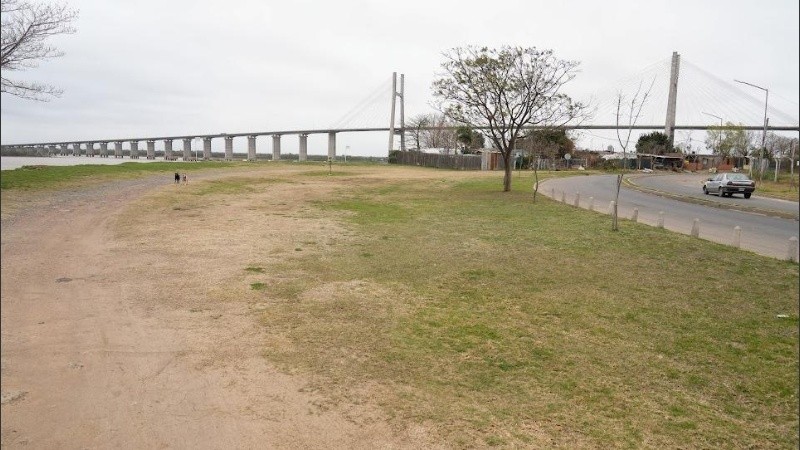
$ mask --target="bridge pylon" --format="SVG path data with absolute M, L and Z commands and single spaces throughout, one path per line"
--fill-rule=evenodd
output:
M 388 151 L 391 152 L 394 146 L 394 138 L 396 134 L 400 134 L 400 149 L 404 151 L 405 149 L 405 138 L 404 115 L 404 74 L 400 74 L 400 91 L 397 90 L 397 73 L 393 71 L 392 82 L 391 109 L 390 115 L 389 136 Z M 399 114 L 400 116 L 400 129 L 395 129 L 396 100 L 399 96 L 400 102 Z
M 670 148 L 672 148 L 674 141 L 674 133 L 676 117 L 677 88 L 679 75 L 680 61 L 680 55 L 675 51 L 672 56 L 671 71 L 666 117 L 665 130 L 665 135 L 667 136 Z

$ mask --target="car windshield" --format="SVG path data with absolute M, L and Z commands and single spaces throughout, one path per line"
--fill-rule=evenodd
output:
M 730 180 L 739 181 L 749 181 L 749 179 L 746 175 L 738 173 L 733 173 L 728 175 L 728 179 Z

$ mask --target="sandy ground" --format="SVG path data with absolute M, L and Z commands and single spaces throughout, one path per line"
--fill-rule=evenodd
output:
M 33 196 L 20 208 L 4 207 L 2 243 L 2 447 L 13 448 L 434 448 L 424 427 L 390 425 L 365 392 L 366 402 L 330 405 L 301 375 L 280 373 L 261 356 L 264 340 L 254 309 L 259 308 L 243 287 L 229 291 L 219 288 L 232 280 L 241 281 L 243 268 L 255 261 L 268 263 L 291 254 L 296 242 L 313 235 L 319 242 L 344 234 L 336 225 L 293 215 L 307 197 L 320 194 L 319 186 L 280 184 L 263 186 L 233 202 L 223 202 L 202 210 L 168 207 L 170 189 L 180 189 L 162 178 L 115 183 L 45 196 Z M 258 239 L 260 246 L 245 245 Z

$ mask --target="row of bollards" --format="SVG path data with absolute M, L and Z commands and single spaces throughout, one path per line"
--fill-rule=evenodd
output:
M 787 260 L 794 262 L 798 262 L 797 256 L 798 252 L 798 238 L 793 236 L 788 240 L 787 256 Z M 735 226 L 731 245 L 736 248 L 741 248 L 741 226 Z M 696 238 L 700 237 L 701 220 L 696 217 L 693 221 L 690 235 Z M 658 211 L 657 228 L 664 228 L 664 211 Z M 630 220 L 635 223 L 638 222 L 638 216 L 639 212 L 638 208 L 634 208 L 632 215 Z M 594 197 L 588 197 L 588 209 L 594 212 Z M 579 207 L 580 203 L 580 193 L 577 192 L 574 199 L 573 206 Z M 614 214 L 615 206 L 615 201 L 611 200 L 609 205 L 608 214 Z M 567 204 L 566 193 L 562 191 L 561 202 Z M 555 199 L 555 189 L 551 187 L 551 198 Z

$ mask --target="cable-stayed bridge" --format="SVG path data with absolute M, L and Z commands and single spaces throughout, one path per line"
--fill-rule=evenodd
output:
M 618 117 L 618 100 L 628 101 L 637 91 L 649 95 L 632 130 L 662 130 L 677 142 L 693 142 L 692 131 L 704 131 L 711 127 L 731 123 L 747 130 L 800 131 L 797 99 L 789 99 L 747 82 L 726 81 L 679 57 L 676 52 L 672 57 L 656 62 L 584 99 L 576 98 L 590 105 L 590 118 L 580 123 L 569 124 L 563 127 L 575 131 L 584 142 L 598 140 L 601 148 L 616 141 L 615 133 L 619 128 L 628 129 L 627 118 Z M 282 135 L 298 135 L 298 159 L 307 160 L 309 135 L 328 135 L 328 158 L 337 156 L 337 135 L 345 133 L 388 132 L 388 150 L 395 148 L 405 149 L 405 97 L 403 75 L 398 86 L 397 77 L 393 75 L 372 88 L 357 104 L 326 128 L 257 131 L 253 132 L 106 138 L 92 138 L 76 141 L 37 142 L 7 145 L 3 148 L 24 149 L 36 154 L 97 156 L 122 158 L 125 148 L 132 159 L 140 158 L 140 151 L 148 159 L 155 159 L 155 145 L 162 142 L 165 159 L 195 160 L 200 157 L 192 147 L 192 141 L 202 140 L 202 159 L 211 159 L 212 140 L 223 139 L 225 147 L 225 159 L 233 159 L 233 143 L 235 138 L 247 138 L 247 159 L 256 159 L 256 137 L 272 136 L 272 159 L 280 159 Z M 172 148 L 175 141 L 182 142 L 182 149 Z M 415 129 L 429 129 L 437 127 L 415 127 Z M 138 148 L 142 141 L 145 148 Z

